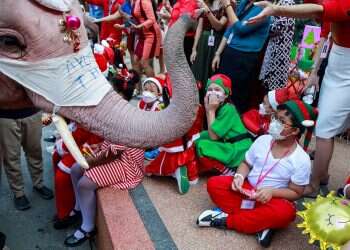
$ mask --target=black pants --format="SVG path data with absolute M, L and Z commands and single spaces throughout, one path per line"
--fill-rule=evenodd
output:
M 219 69 L 219 73 L 225 74 L 231 79 L 232 83 L 232 101 L 238 110 L 241 114 L 249 110 L 251 105 L 250 106 L 251 95 L 254 93 L 253 86 L 254 81 L 256 80 L 258 75 L 259 61 L 259 52 L 245 52 L 239 51 L 227 46 L 223 52 L 221 60 Z

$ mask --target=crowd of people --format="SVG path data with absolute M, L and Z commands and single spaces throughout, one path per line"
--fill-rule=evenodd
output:
M 172 83 L 164 62 L 163 49 L 164 40 L 167 32 L 180 16 L 185 5 L 188 10 L 194 10 L 197 25 L 186 33 L 184 41 L 184 52 L 197 83 L 200 101 L 195 121 L 187 134 L 167 144 L 145 150 L 130 148 L 110 142 L 86 130 L 74 121 L 69 121 L 69 128 L 79 148 L 86 158 L 90 168 L 85 170 L 75 160 L 60 137 L 56 135 L 52 162 L 54 171 L 56 210 L 54 226 L 57 230 L 79 225 L 75 233 L 67 237 L 64 243 L 68 248 L 77 246 L 96 235 L 96 189 L 106 187 L 129 189 L 136 187 L 142 180 L 144 175 L 173 176 L 177 183 L 180 194 L 186 194 L 204 172 L 212 175 L 207 182 L 207 191 L 216 208 L 203 211 L 197 219 L 198 226 L 232 229 L 238 232 L 257 235 L 258 243 L 264 247 L 269 247 L 273 231 L 286 227 L 295 220 L 296 210 L 294 202 L 304 196 L 316 197 L 319 192 L 320 185 L 327 185 L 329 177 L 328 169 L 334 146 L 334 137 L 344 132 L 348 127 L 350 72 L 350 46 L 349 1 L 307 1 L 313 3 L 295 6 L 294 0 L 278 0 L 275 4 L 251 0 L 198 0 L 159 1 L 149 0 L 84 0 L 81 4 L 89 21 L 98 25 L 98 29 L 89 29 L 89 37 L 97 64 L 115 90 L 127 101 L 138 100 L 137 106 L 140 110 L 158 112 L 171 105 Z M 51 123 L 51 114 L 42 118 L 37 109 L 24 109 L 14 112 L 0 110 L 0 147 L 3 164 L 14 198 L 15 207 L 19 210 L 30 209 L 30 203 L 25 195 L 20 167 L 21 146 L 25 152 L 35 191 L 44 199 L 53 199 L 53 192 L 42 183 L 41 128 Z M 319 20 L 322 27 L 321 40 L 310 53 L 301 47 L 294 58 L 290 56 L 293 42 L 295 18 L 310 16 Z M 346 183 L 337 193 L 350 199 L 350 177 Z M 314 131 L 316 136 L 316 149 L 311 151 L 308 147 Z M 131 63 L 129 67 L 125 62 L 125 58 L 128 53 Z

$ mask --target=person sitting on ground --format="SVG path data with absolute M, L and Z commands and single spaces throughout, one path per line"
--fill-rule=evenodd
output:
M 311 106 L 299 100 L 292 100 L 278 106 L 278 110 L 269 127 L 269 135 L 263 135 L 258 138 L 247 152 L 244 160 L 239 167 L 234 177 L 226 176 L 213 177 L 208 180 L 207 189 L 212 200 L 220 209 L 205 210 L 198 218 L 197 225 L 204 227 L 211 227 L 226 228 L 249 234 L 257 234 L 258 243 L 264 247 L 269 247 L 273 230 L 286 227 L 295 219 L 296 211 L 293 201 L 302 197 L 305 187 L 309 184 L 311 168 L 311 161 L 307 154 L 297 142 L 300 135 L 307 129 L 312 128 L 316 119 L 316 114 Z
M 201 132 L 200 137 L 195 143 L 196 151 L 199 158 L 199 166 L 200 172 L 216 169 L 220 174 L 228 174 L 233 172 L 239 165 L 244 158 L 245 153 L 248 150 L 252 143 L 250 136 L 243 124 L 237 111 L 235 106 L 230 103 L 231 87 L 231 82 L 230 78 L 222 74 L 215 74 L 207 81 L 206 94 L 204 100 L 208 126 L 208 130 Z
M 277 111 L 277 106 L 291 99 L 298 99 L 296 95 L 294 95 L 290 92 L 289 92 L 288 88 L 284 88 L 280 89 L 274 90 L 269 91 L 267 95 L 264 96 L 263 101 L 259 106 L 259 110 L 255 109 L 252 109 L 246 112 L 242 116 L 242 121 L 247 129 L 254 137 L 262 135 L 267 133 L 269 126 L 272 114 Z

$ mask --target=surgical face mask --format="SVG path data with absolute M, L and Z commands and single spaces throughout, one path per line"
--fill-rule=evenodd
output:
M 262 102 L 259 106 L 259 114 L 262 115 L 267 115 L 268 113 L 266 111 L 265 107 L 263 103 Z
M 285 136 L 281 135 L 281 134 L 284 129 L 284 127 L 282 123 L 278 120 L 273 118 L 269 126 L 268 133 L 272 136 L 274 140 L 282 140 L 286 138 Z
M 51 9 L 63 12 L 67 12 L 67 11 L 71 10 L 72 4 L 73 4 L 73 0 L 35 0 L 35 1 L 44 6 Z
M 39 61 L 35 62 L 23 61 L 5 58 L 0 58 L 0 71 L 26 88 L 42 96 L 56 106 L 94 106 L 98 104 L 111 88 L 111 86 L 101 72 L 98 67 L 90 47 L 87 46 L 78 52 L 59 57 Z
M 152 92 L 148 91 L 143 91 L 142 96 L 142 100 L 146 103 L 152 103 L 156 101 L 157 100 L 157 96 L 155 96 Z
M 224 102 L 226 98 L 225 94 L 223 92 L 214 90 L 208 90 L 207 93 L 208 96 L 212 95 L 216 95 L 220 103 Z

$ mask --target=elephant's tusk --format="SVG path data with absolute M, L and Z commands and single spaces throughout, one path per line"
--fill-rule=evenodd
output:
M 71 154 L 76 161 L 82 168 L 86 169 L 90 168 L 86 160 L 79 149 L 71 133 L 68 128 L 67 124 L 64 119 L 60 116 L 55 114 L 52 115 L 52 120 L 56 127 L 64 143 Z

